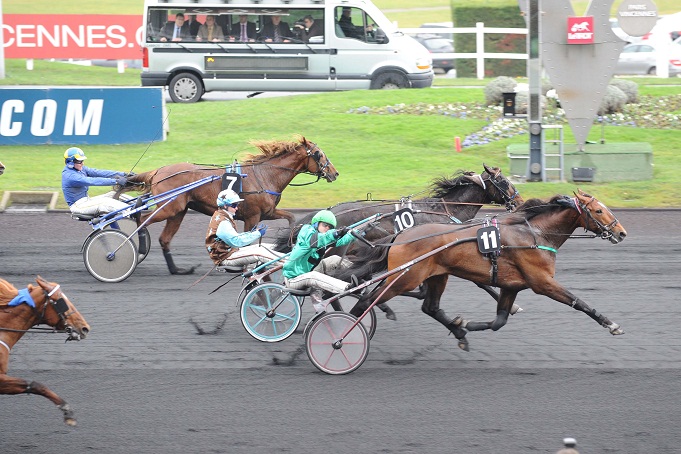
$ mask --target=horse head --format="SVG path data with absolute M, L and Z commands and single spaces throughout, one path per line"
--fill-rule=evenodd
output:
M 69 335 L 68 340 L 79 340 L 86 337 L 90 330 L 90 326 L 80 314 L 61 289 L 59 284 L 46 281 L 42 277 L 37 276 L 36 281 L 43 291 L 45 296 L 42 308 L 35 308 L 42 313 L 40 323 L 44 323 L 57 329 L 66 331 Z M 29 286 L 29 293 L 33 286 Z
M 338 172 L 324 152 L 314 142 L 308 141 L 305 137 L 301 137 L 300 142 L 304 148 L 309 160 L 311 159 L 314 163 L 312 166 L 309 162 L 306 171 L 320 178 L 324 178 L 327 182 L 331 182 L 335 181 L 339 174 Z
M 615 244 L 622 242 L 627 235 L 626 231 L 609 208 L 594 197 L 578 189 L 574 200 L 577 211 L 583 214 L 583 228 L 600 235 L 602 239 L 606 239 Z
M 491 200 L 497 203 L 502 204 L 506 207 L 507 211 L 515 211 L 517 207 L 525 202 L 515 187 L 502 173 L 498 167 L 489 167 L 483 163 L 484 171 L 479 177 L 469 175 L 469 179 L 483 188 L 487 193 Z

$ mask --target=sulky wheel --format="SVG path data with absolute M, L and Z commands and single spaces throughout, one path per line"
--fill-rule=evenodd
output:
M 96 233 L 89 238 L 83 248 L 83 257 L 86 268 L 91 275 L 102 282 L 121 282 L 131 275 L 137 264 L 137 247 L 120 231 L 111 229 L 107 229 Z
M 142 227 L 136 234 L 131 236 L 130 239 L 138 250 L 138 257 L 137 264 L 141 263 L 147 256 L 150 250 L 151 244 L 151 240 L 149 232 L 146 227 Z M 129 236 L 138 228 L 137 224 L 133 219 L 125 218 L 117 221 L 106 226 L 105 229 L 118 229 L 127 236 Z
M 305 342 L 307 353 L 310 360 L 319 370 L 328 374 L 336 375 L 347 374 L 359 368 L 365 360 L 368 354 L 370 341 L 367 332 L 360 323 L 353 327 L 357 320 L 354 316 L 343 312 L 329 312 L 315 319 L 310 327 Z
M 254 338 L 264 342 L 279 342 L 289 337 L 299 326 L 301 318 L 301 311 L 300 304 L 297 298 L 289 293 L 288 289 L 282 285 L 273 283 L 262 283 L 250 290 L 241 303 L 240 311 L 242 324 L 248 333 Z

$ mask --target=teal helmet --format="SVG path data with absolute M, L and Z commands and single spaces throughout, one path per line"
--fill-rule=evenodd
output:
M 64 154 L 65 162 L 68 168 L 74 168 L 75 161 L 83 161 L 87 159 L 84 153 L 80 148 L 76 147 L 71 147 L 66 150 Z
M 312 224 L 319 222 L 324 222 L 331 225 L 334 229 L 336 227 L 337 223 L 334 213 L 328 210 L 323 210 L 314 215 L 311 221 Z
M 245 200 L 239 196 L 234 190 L 230 189 L 225 189 L 219 193 L 216 202 L 218 207 L 225 207 L 230 205 Z

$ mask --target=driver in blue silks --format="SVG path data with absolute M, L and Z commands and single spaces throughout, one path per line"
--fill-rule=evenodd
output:
M 124 185 L 127 181 L 126 174 L 122 172 L 109 170 L 101 170 L 84 166 L 83 161 L 87 158 L 81 148 L 71 147 L 64 154 L 65 166 L 62 172 L 62 188 L 65 200 L 73 214 L 80 215 L 96 215 L 127 208 L 129 206 L 125 201 L 113 199 L 114 191 L 93 197 L 88 197 L 88 187 L 93 186 L 103 186 Z

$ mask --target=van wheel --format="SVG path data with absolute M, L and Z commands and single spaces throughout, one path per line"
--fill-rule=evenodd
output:
M 202 84 L 198 77 L 190 73 L 180 73 L 171 80 L 169 87 L 169 94 L 172 100 L 177 103 L 193 103 L 198 101 L 203 94 L 204 89 Z
M 655 68 L 654 66 L 650 68 L 647 73 L 649 75 L 656 75 L 656 66 Z
M 409 82 L 405 75 L 398 72 L 384 72 L 375 77 L 372 81 L 370 88 L 373 89 L 392 89 L 409 88 Z

